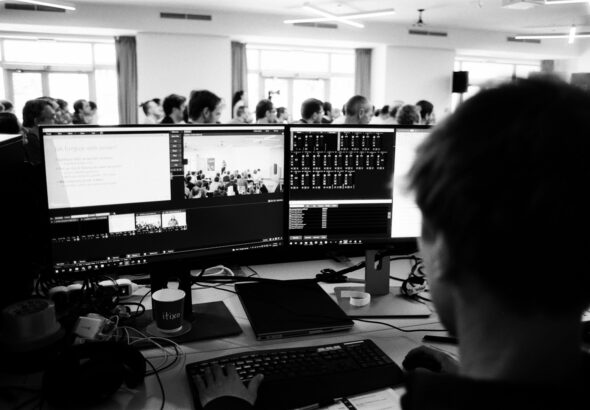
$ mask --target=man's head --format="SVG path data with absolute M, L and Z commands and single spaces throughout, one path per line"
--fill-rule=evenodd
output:
M 256 119 L 258 123 L 276 123 L 277 121 L 276 117 L 277 113 L 276 109 L 271 101 L 267 99 L 262 99 L 264 100 L 259 101 L 256 107 Z
M 590 204 L 582 190 L 590 178 L 590 137 L 590 122 L 586 119 L 590 108 L 590 95 L 564 83 L 535 80 L 521 80 L 481 92 L 463 103 L 454 114 L 438 125 L 417 151 L 417 157 L 409 175 L 409 182 L 423 216 L 422 242 L 432 297 L 445 325 L 453 330 L 453 301 L 457 291 L 473 301 L 484 294 L 496 302 L 488 307 L 512 311 L 523 317 L 534 315 L 578 317 L 590 303 L 590 274 L 581 266 L 575 256 L 585 254 L 590 247 Z M 501 118 L 490 116 L 489 112 L 501 106 L 504 114 Z
M 326 101 L 324 103 L 323 101 L 323 106 L 324 116 L 328 117 L 328 119 L 332 120 L 333 118 L 332 105 L 330 102 Z
M 27 101 L 23 108 L 23 126 L 27 128 L 33 128 L 42 125 L 50 125 L 55 124 L 56 113 L 53 105 L 46 99 L 39 98 Z
M 302 118 L 309 123 L 320 123 L 323 115 L 323 103 L 319 100 L 314 98 L 310 98 L 305 100 L 302 104 L 301 109 L 301 114 Z
M 164 114 L 172 119 L 176 123 L 183 121 L 183 112 L 185 107 L 186 97 L 175 94 L 171 94 L 166 97 L 163 102 L 163 106 Z
M 188 112 L 191 122 L 196 123 L 218 123 L 221 117 L 222 105 L 221 98 L 207 90 L 199 90 L 191 92 L 191 96 L 189 101 Z
M 349 99 L 345 106 L 346 119 L 344 123 L 351 124 L 369 124 L 373 116 L 374 110 L 372 105 L 366 97 L 360 95 L 356 95 Z
M 288 111 L 286 107 L 280 107 L 278 108 L 277 109 L 277 119 L 278 123 L 284 123 L 289 121 L 288 116 Z
M 433 104 L 430 102 L 425 100 L 421 100 L 416 103 L 416 106 L 419 108 L 421 119 L 422 124 L 428 125 L 434 123 L 434 119 Z
M 396 117 L 396 122 L 400 125 L 415 125 L 420 124 L 420 114 L 418 109 L 415 105 L 407 104 L 402 106 L 397 110 Z
M 75 112 L 79 115 L 91 115 L 91 110 L 90 105 L 88 101 L 84 99 L 80 99 L 76 101 L 75 100 L 73 107 Z
M 160 117 L 162 114 L 162 109 L 160 105 L 160 100 L 159 98 L 156 98 L 148 100 L 141 104 L 141 107 L 146 117 L 152 117 L 156 119 Z
M 11 101 L 7 100 L 3 99 L 5 100 L 0 100 L 0 104 L 4 107 L 2 111 L 6 112 L 14 113 L 14 107 Z

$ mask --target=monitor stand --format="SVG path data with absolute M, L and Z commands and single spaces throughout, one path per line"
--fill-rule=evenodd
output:
M 183 329 L 175 334 L 163 334 L 155 327 L 151 309 L 146 309 L 142 315 L 132 321 L 131 326 L 149 336 L 163 337 L 180 343 L 231 336 L 243 333 L 241 328 L 225 304 L 221 301 L 193 304 L 191 291 L 192 279 L 189 268 L 185 266 L 167 266 L 154 267 L 150 273 L 151 289 L 152 293 L 167 286 L 169 281 L 178 281 L 178 288 L 185 292 L 185 301 L 183 314 L 185 322 Z M 140 344 L 139 348 L 153 348 L 154 344 L 148 342 Z
M 384 318 L 396 318 L 427 317 L 431 315 L 431 311 L 425 304 L 409 298 L 401 294 L 400 287 L 390 287 L 390 256 L 387 252 L 381 253 L 377 250 L 367 250 L 365 253 L 365 287 L 360 286 L 338 286 L 334 288 L 337 301 L 339 305 L 349 317 Z M 368 305 L 362 306 L 355 306 L 351 305 L 349 297 L 343 297 L 342 292 L 352 290 L 363 290 L 371 295 L 371 299 Z

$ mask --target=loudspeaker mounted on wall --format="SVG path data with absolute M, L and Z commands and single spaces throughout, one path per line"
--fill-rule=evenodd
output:
M 452 79 L 452 93 L 466 93 L 468 86 L 468 71 L 454 71 Z

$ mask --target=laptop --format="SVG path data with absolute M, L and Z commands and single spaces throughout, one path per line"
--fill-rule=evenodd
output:
M 351 329 L 354 323 L 343 311 L 339 306 L 320 286 L 315 280 L 311 279 L 278 281 L 238 283 L 235 288 L 254 332 L 257 340 L 267 340 L 326 333 L 347 330 Z

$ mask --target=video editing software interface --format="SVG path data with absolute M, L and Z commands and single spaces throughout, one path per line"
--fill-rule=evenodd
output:
M 416 238 L 420 235 L 421 219 L 420 213 L 413 199 L 404 189 L 404 178 L 414 160 L 416 147 L 425 139 L 429 131 L 428 127 L 370 126 L 325 126 L 317 127 L 291 126 L 289 131 L 290 191 L 288 207 L 288 244 L 294 246 L 355 245 L 389 242 L 410 238 Z
M 211 255 L 282 246 L 284 239 L 284 173 L 285 134 L 283 126 L 156 126 L 43 127 L 42 131 L 53 267 L 56 273 L 80 272 L 148 263 L 157 260 Z

